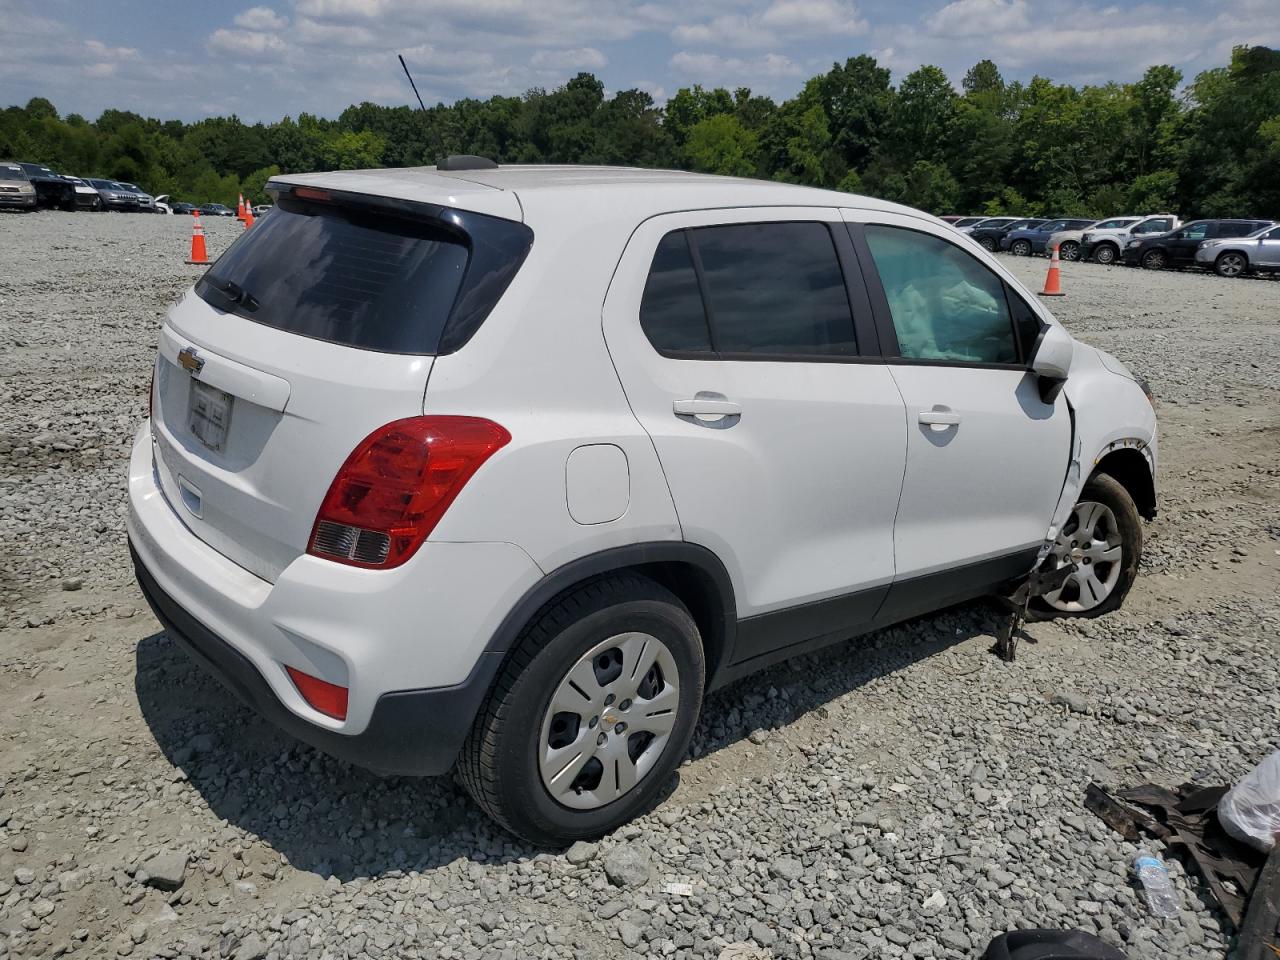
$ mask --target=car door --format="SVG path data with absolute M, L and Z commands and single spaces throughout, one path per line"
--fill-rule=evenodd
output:
M 740 626 L 733 660 L 740 661 L 872 618 L 894 577 L 893 528 L 906 454 L 903 401 L 878 352 L 877 336 L 850 243 L 837 209 L 754 208 L 690 212 L 656 217 L 642 223 L 629 240 L 604 304 L 603 326 L 608 347 L 628 401 L 652 441 L 663 467 L 685 539 L 710 549 L 724 562 L 734 587 Z M 773 614 L 803 605 L 803 622 Z
M 895 526 L 896 579 L 880 617 L 892 620 L 977 593 L 1030 570 L 1051 521 L 1069 463 L 1072 424 L 1064 395 L 1046 404 L 1028 364 L 1042 321 L 1014 284 L 932 224 L 912 217 L 864 211 L 845 211 L 865 274 L 887 366 L 905 401 L 908 431 L 906 471 Z
M 1202 221 L 1185 225 L 1170 236 L 1165 245 L 1171 265 L 1185 265 L 1194 262 L 1195 253 L 1200 244 L 1206 240 L 1219 236 L 1217 224 L 1211 221 Z
M 1280 227 L 1276 227 L 1263 235 L 1258 241 L 1256 252 L 1250 251 L 1250 260 L 1257 265 L 1280 268 Z

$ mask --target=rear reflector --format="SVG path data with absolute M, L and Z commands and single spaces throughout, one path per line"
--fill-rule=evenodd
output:
M 338 720 L 345 720 L 347 714 L 348 696 L 348 688 L 330 683 L 302 672 L 292 667 L 286 666 L 286 670 L 301 695 L 311 707 L 321 713 Z
M 486 419 L 461 416 L 422 416 L 395 421 L 376 430 L 354 450 L 337 474 L 318 512 L 307 553 L 351 565 L 381 569 L 395 567 L 409 559 L 431 532 L 468 481 L 492 454 L 510 441 L 510 434 L 501 426 Z

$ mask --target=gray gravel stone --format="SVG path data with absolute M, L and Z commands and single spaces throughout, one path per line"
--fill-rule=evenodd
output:
M 647 850 L 635 844 L 628 843 L 612 848 L 606 855 L 603 862 L 603 869 L 609 882 L 618 887 L 636 887 L 645 884 L 650 878 L 651 872 L 650 855 Z
M 188 859 L 186 853 L 167 848 L 146 861 L 142 868 L 146 875 L 144 882 L 149 886 L 162 890 L 172 891 L 181 887 L 185 880 L 186 868 Z

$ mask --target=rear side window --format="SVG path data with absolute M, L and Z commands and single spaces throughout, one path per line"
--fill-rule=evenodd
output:
M 1280 240 L 1280 228 L 1276 228 L 1265 234 L 1263 239 L 1270 240 Z
M 685 231 L 677 231 L 664 236 L 657 249 L 645 287 L 640 312 L 640 321 L 645 334 L 656 349 L 663 353 L 711 352 L 711 341 L 702 298 Z
M 485 217 L 524 233 L 524 243 L 498 255 L 505 263 L 495 265 L 492 244 L 486 242 L 482 270 L 471 263 L 475 240 L 432 221 L 328 203 L 309 203 L 281 196 L 272 214 L 244 233 L 206 273 L 196 287 L 197 294 L 216 307 L 286 332 L 362 349 L 400 354 L 433 354 L 440 351 L 452 316 L 460 312 L 470 320 L 478 306 L 487 314 L 528 250 L 529 231 L 522 225 Z
M 1239 237 L 1247 235 L 1262 226 L 1262 224 L 1235 221 L 1233 222 L 1226 222 L 1219 224 L 1218 233 L 1218 237 Z
M 773 222 L 695 228 L 668 233 L 657 247 L 640 308 L 641 325 L 649 340 L 660 352 L 676 355 L 692 353 L 742 359 L 795 359 L 857 355 L 857 344 L 845 280 L 830 231 L 825 224 L 814 222 Z
M 901 356 L 910 359 L 997 364 L 1017 364 L 1018 349 L 1003 282 L 967 251 L 932 235 L 902 228 L 868 224 L 864 231 L 886 296 Z

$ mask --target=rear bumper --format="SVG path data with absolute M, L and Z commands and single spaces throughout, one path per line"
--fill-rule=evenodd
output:
M 363 733 L 345 734 L 313 725 L 285 707 L 253 663 L 233 646 L 196 619 L 159 586 L 130 543 L 130 550 L 141 591 L 168 635 L 186 649 L 190 656 L 253 710 L 284 731 L 334 757 L 381 773 L 417 776 L 440 775 L 450 770 L 504 656 L 499 653 L 484 653 L 466 681 L 453 687 L 397 691 L 379 696 Z
M 272 582 L 263 580 L 226 558 L 192 533 L 157 484 L 149 421 L 139 431 L 130 461 L 128 533 L 138 581 L 160 620 L 205 666 L 259 712 L 300 739 L 357 764 L 390 773 L 433 774 L 448 770 L 503 657 L 484 648 L 507 614 L 543 574 L 522 550 L 508 543 L 426 543 L 410 561 L 393 570 L 377 571 L 349 567 L 305 555 L 297 558 Z M 341 721 L 316 711 L 304 700 L 285 670 L 286 665 L 348 688 L 348 715 Z

